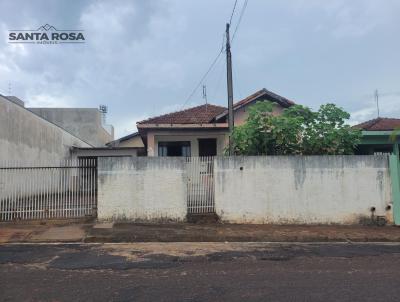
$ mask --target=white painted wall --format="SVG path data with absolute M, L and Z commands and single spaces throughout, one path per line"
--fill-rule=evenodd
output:
M 134 157 L 130 158 L 114 157 L 104 157 L 98 159 L 98 220 L 161 221 L 167 220 L 180 221 L 184 220 L 186 215 L 186 183 L 185 162 L 185 158 Z
M 376 215 L 386 215 L 390 220 L 392 216 L 391 211 L 385 211 L 386 206 L 391 203 L 390 180 L 388 166 L 388 160 L 386 156 L 272 156 L 268 157 L 234 157 L 217 158 L 215 165 L 215 190 L 216 210 L 222 221 L 234 223 L 266 223 L 329 224 L 333 223 L 344 224 L 359 223 L 360 219 L 370 217 L 370 210 L 372 206 L 376 207 Z
M 224 222 L 235 223 L 320 224 L 356 224 L 371 217 L 370 207 L 376 207 L 375 215 L 382 215 L 392 222 L 392 210 L 386 210 L 386 206 L 391 204 L 391 187 L 387 156 L 266 156 L 260 157 L 215 157 L 214 171 L 216 212 Z M 99 158 L 98 218 L 104 220 L 158 221 L 163 220 L 184 221 L 187 212 L 186 203 L 186 190 L 187 172 L 184 158 L 153 157 L 115 158 Z
M 79 147 L 91 147 L 88 144 L 59 127 L 29 111 L 25 108 L 16 104 L 1 96 L 0 97 L 0 162 L 19 162 L 34 163 L 54 161 L 71 158 L 70 149 L 72 146 Z
M 55 124 L 91 145 L 97 147 L 103 147 L 107 143 L 114 139 L 114 131 L 112 125 L 103 125 L 102 122 L 101 112 L 96 108 L 26 108 L 30 111 Z

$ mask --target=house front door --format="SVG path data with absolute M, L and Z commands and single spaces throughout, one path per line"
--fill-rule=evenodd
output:
M 200 157 L 205 156 L 216 156 L 217 154 L 217 142 L 215 138 L 207 138 L 203 139 L 198 139 L 199 147 L 199 155 Z

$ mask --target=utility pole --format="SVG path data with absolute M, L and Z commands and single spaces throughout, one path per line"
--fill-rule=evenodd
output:
M 377 114 L 378 118 L 380 117 L 379 106 L 379 96 L 377 88 L 375 91 L 375 98 L 377 109 Z
M 230 38 L 229 31 L 230 25 L 228 22 L 226 25 L 226 50 L 227 72 L 227 82 L 228 104 L 228 114 L 229 136 L 229 155 L 233 155 L 233 146 L 232 135 L 234 128 L 233 102 L 233 95 L 232 72 L 232 64 L 230 46 Z

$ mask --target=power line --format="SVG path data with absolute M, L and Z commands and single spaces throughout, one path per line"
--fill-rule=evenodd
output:
M 400 96 L 400 92 L 391 92 L 381 93 L 380 91 L 379 95 L 380 97 L 395 96 Z
M 192 92 L 185 101 L 181 109 L 182 110 L 189 101 L 191 99 L 198 89 L 202 84 L 204 80 L 208 75 L 211 71 L 217 62 L 219 58 L 223 52 L 223 49 L 221 49 L 217 56 L 215 58 L 206 72 L 196 86 Z
M 212 100 L 215 100 L 215 98 L 219 89 L 221 83 L 222 77 L 224 73 L 225 69 L 225 65 L 223 65 L 218 76 L 217 77 L 217 81 L 215 82 L 216 84 L 213 89 L 211 97 Z M 221 62 L 221 60 L 218 61 Z
M 182 105 L 181 110 L 183 109 L 193 96 L 202 84 L 217 62 L 219 58 L 224 51 L 224 45 L 225 33 L 223 36 L 221 49 L 220 50 L 215 58 L 207 70 L 193 90 Z M 245 0 L 244 4 L 241 11 L 238 23 L 236 26 L 235 31 L 233 36 L 233 38 L 235 34 L 241 21 L 245 9 L 247 5 L 248 0 Z M 237 0 L 235 0 L 230 19 L 229 23 L 231 22 L 237 5 Z
M 231 41 L 233 44 L 233 41 L 235 37 L 237 31 L 240 25 L 242 18 L 247 7 L 248 1 L 249 0 L 245 0 L 244 5 L 243 3 L 242 9 L 240 13 L 239 19 L 237 23 L 234 31 L 232 37 Z
M 230 25 L 234 14 L 237 3 L 237 0 L 235 0 L 232 12 L 230 18 L 229 23 Z

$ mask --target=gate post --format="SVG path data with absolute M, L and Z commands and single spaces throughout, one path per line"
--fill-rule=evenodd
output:
M 399 159 L 397 154 L 391 154 L 389 157 L 389 164 L 391 180 L 392 189 L 393 205 L 393 211 L 394 221 L 395 225 L 400 225 L 400 166 Z

